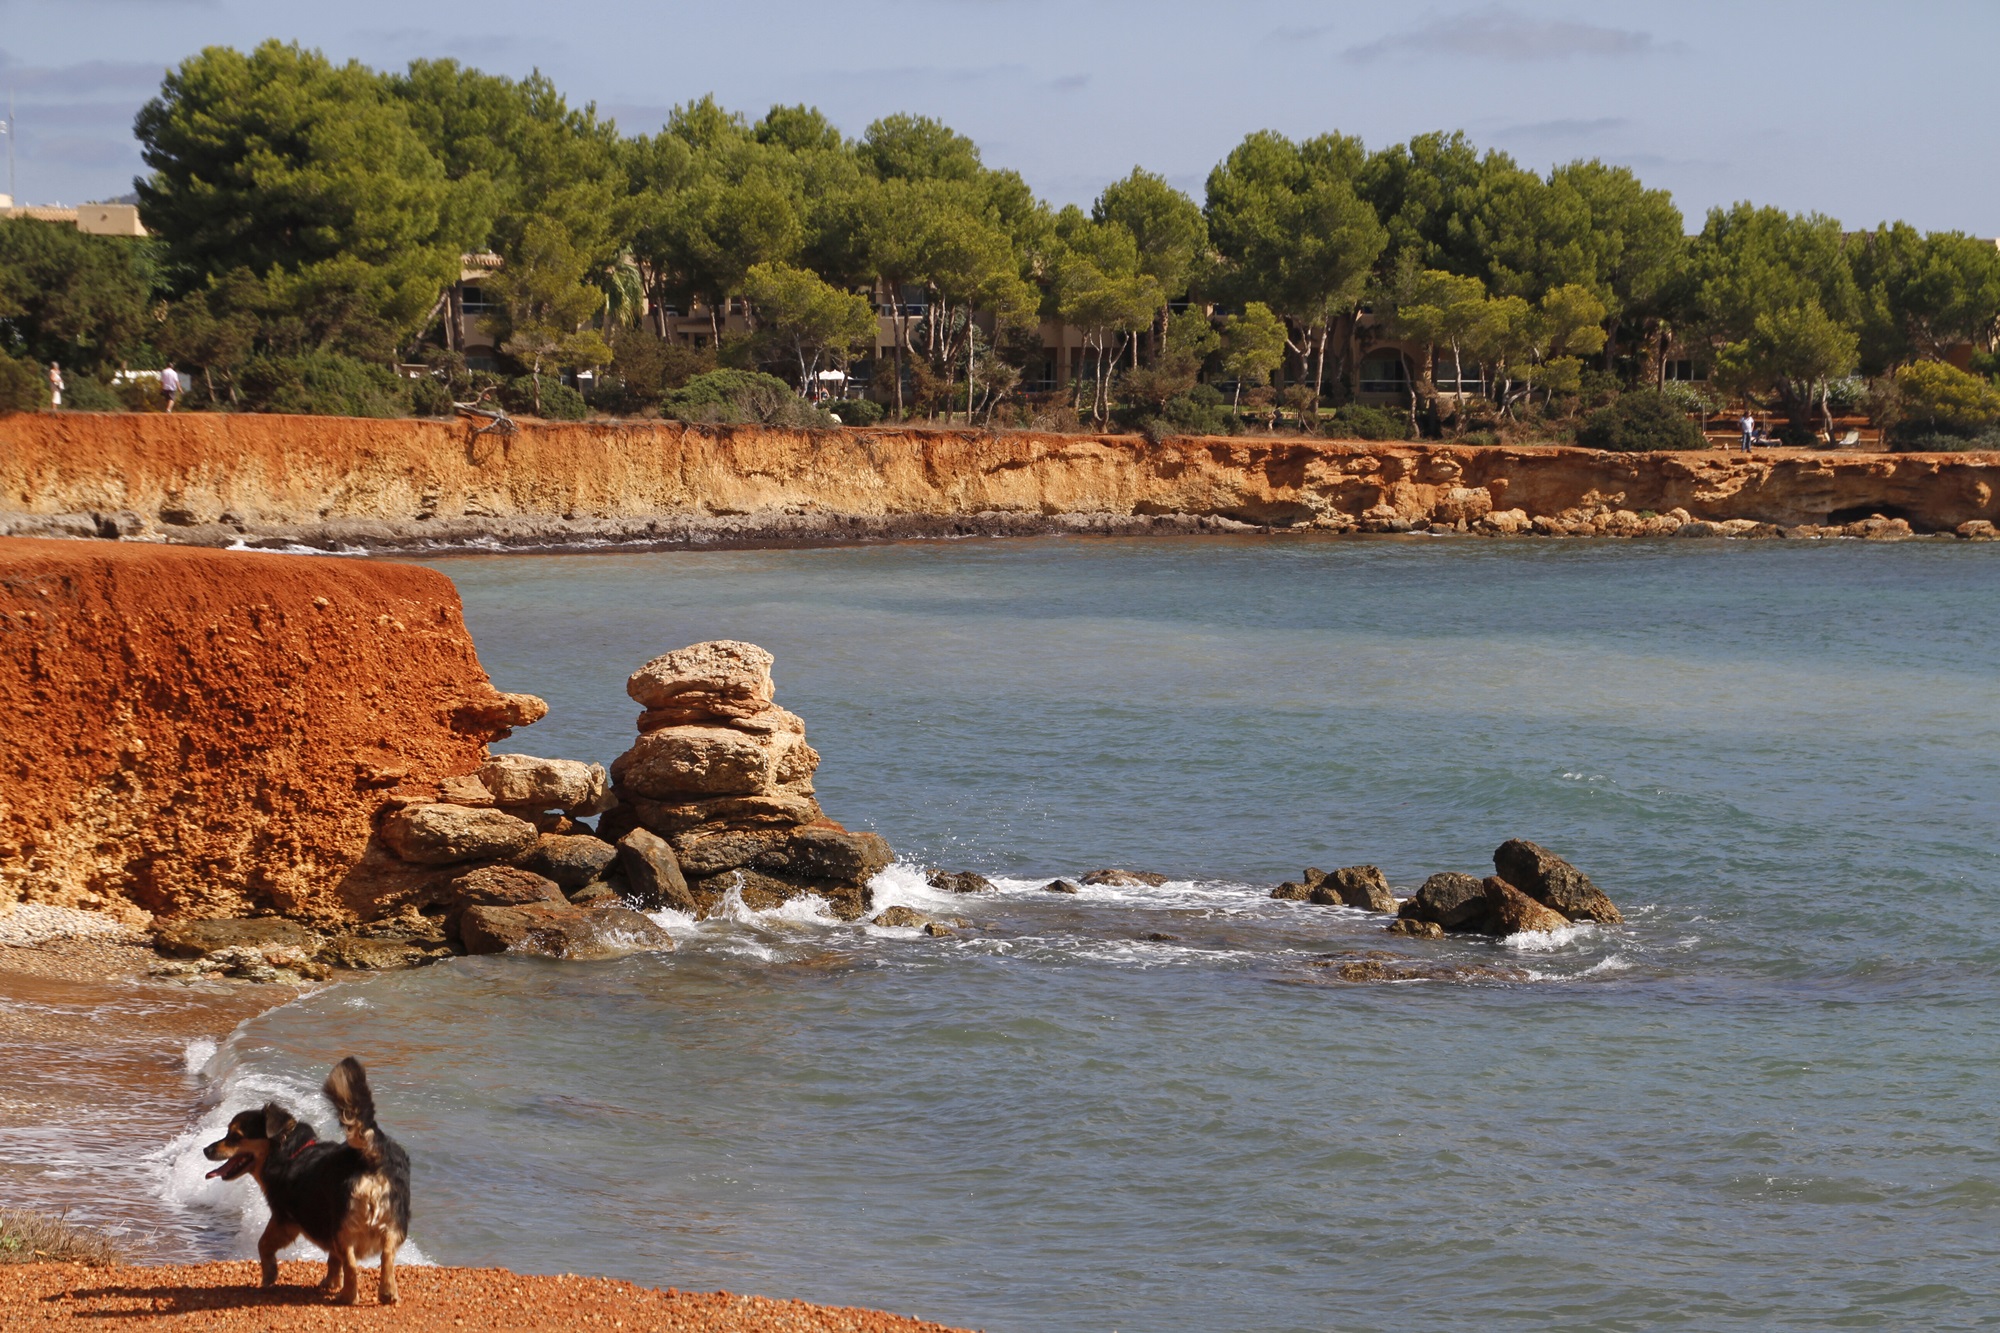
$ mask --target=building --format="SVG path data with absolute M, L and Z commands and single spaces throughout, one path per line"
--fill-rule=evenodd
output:
M 142 238 L 148 235 L 141 221 L 137 205 L 125 203 L 92 203 L 69 208 L 36 206 L 15 206 L 11 196 L 0 194 L 0 218 L 29 218 L 52 223 L 72 225 L 85 234 Z

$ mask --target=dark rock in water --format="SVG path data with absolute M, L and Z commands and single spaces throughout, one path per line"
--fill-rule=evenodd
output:
M 1403 919 L 1434 923 L 1449 931 L 1479 931 L 1489 908 L 1481 881 L 1472 876 L 1455 872 L 1440 872 L 1429 877 L 1413 898 L 1401 905 L 1398 913 Z
M 870 924 L 881 927 L 921 929 L 930 923 L 930 918 L 914 909 L 904 905 L 895 905 L 888 908 L 873 918 Z
M 320 950 L 317 960 L 333 967 L 352 970 L 396 970 L 424 965 L 451 955 L 449 948 L 435 947 L 409 938 L 378 938 L 348 933 L 330 939 Z
M 1372 864 L 1342 868 L 1324 876 L 1310 889 L 1308 901 L 1323 905 L 1345 905 L 1379 912 L 1396 913 L 1398 904 L 1381 871 Z
M 792 832 L 781 844 L 761 852 L 751 863 L 758 869 L 776 875 L 795 875 L 808 879 L 836 880 L 861 885 L 892 863 L 893 854 L 885 839 L 872 832 L 851 832 L 840 828 L 804 826 Z
M 595 880 L 602 878 L 618 858 L 617 847 L 593 835 L 569 835 L 545 834 L 534 847 L 511 860 L 510 864 L 552 880 L 566 893 L 573 893 Z
M 744 907 L 759 912 L 772 910 L 796 898 L 811 895 L 824 899 L 838 919 L 850 921 L 865 917 L 871 905 L 871 893 L 866 886 L 838 880 L 821 880 L 774 876 L 755 869 L 743 868 L 688 883 L 697 905 L 697 915 L 705 916 L 717 910 L 733 887 L 737 889 Z
M 476 907 L 511 907 L 543 904 L 558 905 L 567 910 L 569 905 L 559 887 L 552 881 L 528 871 L 505 865 L 483 866 L 455 878 L 448 883 L 444 927 L 449 938 L 459 941 L 461 924 L 466 911 Z
M 513 907 L 474 907 L 467 910 L 460 924 L 468 954 L 523 952 L 575 960 L 606 958 L 638 950 L 672 950 L 673 938 L 639 913 L 623 907 L 577 908 L 565 903 L 560 907 L 545 903 Z
M 1535 843 L 1517 839 L 1504 843 L 1493 853 L 1497 876 L 1570 920 L 1588 920 L 1603 923 L 1619 923 L 1624 919 L 1618 908 L 1590 879 L 1567 861 Z
M 667 908 L 692 914 L 696 911 L 696 903 L 678 860 L 666 840 L 643 828 L 636 828 L 624 835 L 616 849 L 619 867 L 625 878 L 628 891 L 639 904 L 650 909 Z
M 1278 900 L 1304 902 L 1309 901 L 1312 890 L 1307 884 L 1291 881 L 1279 884 L 1271 893 L 1270 897 Z
M 957 938 L 957 933 L 951 927 L 936 921 L 927 921 L 922 928 L 926 936 L 937 938 Z
M 1145 872 L 1135 872 L 1118 868 L 1107 868 L 1091 872 L 1082 877 L 1082 884 L 1118 887 L 1158 887 L 1168 882 L 1166 876 Z
M 182 921 L 159 928 L 155 936 L 155 947 L 161 953 L 178 958 L 197 958 L 231 948 L 287 948 L 311 950 L 319 944 L 320 938 L 315 932 L 285 918 L 225 918 Z
M 1067 894 L 1077 894 L 1081 891 L 1075 883 L 1062 879 L 1056 879 L 1043 886 L 1043 891 L 1052 893 Z
M 1571 923 L 1566 917 L 1532 898 L 1499 877 L 1487 877 L 1482 886 L 1490 908 L 1490 933 L 1502 936 L 1524 933 L 1539 933 L 1559 930 Z
M 1432 921 L 1406 917 L 1400 917 L 1387 925 L 1388 933 L 1418 938 L 1442 938 L 1445 932 L 1442 926 Z
M 1515 967 L 1479 964 L 1462 965 L 1418 963 L 1375 958 L 1363 958 L 1346 961 L 1330 960 L 1314 962 L 1308 966 L 1327 969 L 1341 981 L 1360 984 L 1418 981 L 1525 981 L 1529 979 L 1527 972 Z
M 1159 932 L 1149 932 L 1141 937 L 1148 942 L 1178 942 L 1182 937 L 1168 933 Z
M 970 871 L 950 872 L 939 869 L 931 869 L 926 876 L 927 883 L 934 888 L 954 893 L 967 894 L 996 891 L 996 886 L 986 877 Z

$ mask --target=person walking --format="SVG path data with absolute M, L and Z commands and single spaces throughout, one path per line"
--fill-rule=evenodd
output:
M 1746 408 L 1740 423 L 1741 433 L 1741 447 L 1743 452 L 1747 453 L 1751 452 L 1756 433 L 1756 421 L 1750 410 Z
M 62 405 L 62 394 L 65 387 L 59 364 L 51 361 L 48 371 L 48 378 L 50 386 L 52 408 L 60 409 Z
M 169 364 L 160 373 L 160 387 L 166 402 L 165 411 L 170 415 L 174 410 L 183 385 L 177 371 Z

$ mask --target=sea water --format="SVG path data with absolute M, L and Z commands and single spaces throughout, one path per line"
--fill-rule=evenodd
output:
M 248 1187 L 203 1181 L 195 1147 L 238 1106 L 277 1095 L 331 1122 L 313 1090 L 339 1055 L 368 1063 L 384 1122 L 416 1162 L 416 1242 L 429 1258 L 861 1304 L 1002 1331 L 1968 1327 L 2000 1322 L 2000 688 L 2000 552 L 1967 544 L 1375 541 L 1266 538 L 1016 540 L 805 550 L 443 558 L 495 683 L 546 697 L 551 716 L 498 748 L 608 762 L 633 736 L 624 676 L 655 653 L 713 637 L 753 640 L 774 652 L 780 702 L 806 718 L 830 815 L 885 834 L 901 857 L 875 896 L 967 922 L 951 940 L 836 921 L 811 905 L 668 924 L 680 948 L 590 965 L 498 956 L 346 981 L 253 1020 L 200 1059 L 201 1120 L 151 1158 L 151 1182 L 202 1253 L 246 1254 L 260 1218 Z M 1270 887 L 1306 867 L 1375 863 L 1404 894 L 1435 870 L 1490 873 L 1492 848 L 1520 835 L 1575 860 L 1627 911 L 1628 923 L 1515 941 L 1397 941 L 1366 913 L 1270 900 Z M 1465 979 L 1353 984 L 1325 965 L 1386 949 L 1405 961 L 1494 969 Z M 1169 875 L 1164 886 L 1047 894 L 1041 884 L 1112 864 Z M 1001 891 L 959 898 L 926 887 L 921 866 L 983 871 Z

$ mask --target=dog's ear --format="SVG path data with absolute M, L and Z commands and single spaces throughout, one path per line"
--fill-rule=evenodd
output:
M 296 1122 L 295 1117 L 279 1104 L 274 1102 L 265 1104 L 264 1111 L 265 1136 L 275 1142 L 281 1140 Z

